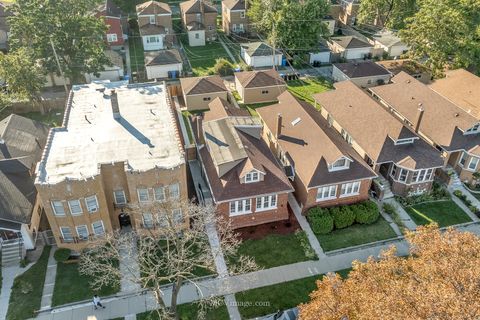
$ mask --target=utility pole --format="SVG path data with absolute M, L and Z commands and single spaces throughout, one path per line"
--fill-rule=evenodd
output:
M 272 54 L 272 66 L 275 71 L 276 69 L 275 57 L 276 45 L 276 36 L 275 25 L 275 21 L 273 21 L 272 26 L 272 33 L 273 37 L 272 46 L 273 47 Z
M 50 38 L 50 42 L 56 61 L 60 74 L 63 80 L 63 84 L 66 95 L 67 100 L 68 98 L 69 91 L 66 83 L 66 79 L 62 70 L 59 59 L 56 52 L 52 38 Z

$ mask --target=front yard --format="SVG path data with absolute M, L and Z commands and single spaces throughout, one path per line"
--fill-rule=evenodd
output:
M 331 83 L 327 80 L 323 78 L 320 77 L 316 78 L 304 78 L 296 80 L 292 80 L 287 82 L 287 87 L 290 92 L 294 95 L 300 99 L 310 103 L 314 105 L 314 100 L 312 96 L 314 94 L 319 93 L 330 90 L 333 88 Z
M 471 222 L 471 220 L 467 214 L 457 205 L 451 200 L 447 200 L 443 201 L 438 201 L 421 203 L 404 208 L 417 225 L 425 225 L 435 221 L 440 227 L 444 227 L 462 223 Z
M 393 238 L 397 236 L 397 235 L 384 218 L 380 216 L 376 222 L 372 224 L 355 224 L 343 229 L 337 229 L 328 234 L 318 234 L 316 235 L 322 247 L 325 251 L 330 251 L 368 243 Z
M 187 304 L 182 304 L 177 307 L 179 315 L 179 319 L 182 320 L 198 319 L 199 305 L 194 303 L 189 303 Z M 209 308 L 206 312 L 204 319 L 207 320 L 218 320 L 229 319 L 229 316 L 227 308 L 225 304 L 221 304 L 218 308 Z M 147 312 L 135 315 L 137 320 L 160 320 L 157 311 Z
M 242 318 L 249 319 L 274 313 L 280 310 L 288 309 L 309 301 L 309 295 L 316 287 L 316 280 L 322 279 L 323 275 L 315 275 L 315 276 L 264 287 L 253 289 L 235 294 Z M 343 277 L 348 276 L 350 269 L 345 269 L 337 272 Z
M 88 276 L 81 275 L 78 270 L 79 263 L 65 263 L 59 262 L 57 265 L 57 270 L 53 295 L 52 300 L 52 306 L 57 306 L 69 303 L 91 299 L 95 293 L 103 297 L 115 294 L 120 291 L 120 287 L 105 287 L 98 291 L 91 290 L 89 283 L 92 279 Z
M 188 40 L 186 37 L 182 37 L 181 40 L 185 52 L 190 62 L 193 72 L 193 76 L 203 76 L 210 75 L 214 74 L 214 66 L 217 58 L 224 58 L 232 62 L 224 48 L 218 41 L 208 43 L 204 46 L 200 46 L 192 47 L 188 45 Z

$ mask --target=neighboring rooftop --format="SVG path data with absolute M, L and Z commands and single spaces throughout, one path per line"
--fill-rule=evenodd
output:
M 357 37 L 353 36 L 341 36 L 339 37 L 332 37 L 331 36 L 330 41 L 334 42 L 344 49 L 353 49 L 358 48 L 373 47 L 373 45 L 369 43 L 359 39 Z
M 369 168 L 355 151 L 324 121 L 314 107 L 307 103 L 296 99 L 290 92 L 286 91 L 278 97 L 279 103 L 274 105 L 263 107 L 256 110 L 269 129 L 274 132 L 277 125 L 277 120 L 279 113 L 282 118 L 281 134 L 278 140 L 280 147 L 293 160 L 296 173 L 307 187 L 315 187 L 323 185 L 376 177 L 375 173 Z M 328 166 L 343 157 L 353 160 L 348 170 L 329 172 Z
M 189 1 L 181 2 L 180 5 L 180 9 L 181 7 L 183 13 L 189 14 L 200 13 L 217 13 L 217 11 L 216 7 L 212 4 L 204 0 L 191 0 Z M 202 11 L 202 7 L 203 5 L 203 9 Z
M 429 73 L 428 69 L 417 62 L 409 59 L 399 59 L 395 60 L 386 60 L 375 62 L 382 66 L 391 72 L 395 75 L 403 71 L 412 76 L 418 74 L 425 73 Z
M 124 64 L 123 63 L 123 59 L 121 55 L 116 51 L 108 49 L 107 48 L 104 52 L 106 56 L 110 61 L 113 65 L 119 67 L 123 69 Z
M 273 69 L 267 70 L 251 71 L 247 71 L 239 72 L 235 73 L 235 76 L 244 88 L 253 88 L 274 86 L 278 86 L 280 85 L 285 86 L 286 84 L 282 77 L 281 77 L 277 71 Z
M 97 10 L 101 15 L 106 16 L 121 17 L 123 14 L 120 8 L 115 4 L 113 0 L 104 0 L 104 2 L 97 7 Z
M 480 77 L 477 76 L 463 69 L 458 69 L 446 72 L 445 78 L 439 79 L 432 83 L 429 87 L 458 106 L 468 113 L 480 120 Z
M 393 31 L 389 30 L 382 30 L 377 32 L 372 36 L 372 40 L 376 41 L 386 47 L 391 47 L 395 45 L 401 45 L 405 44 L 402 41 Z
M 233 10 L 245 10 L 246 8 L 246 4 L 245 0 L 225 0 L 222 2 L 228 9 Z
M 249 56 L 271 56 L 273 52 L 273 48 L 267 44 L 263 42 L 253 42 L 251 43 L 242 43 L 241 46 Z M 276 54 L 281 54 L 283 53 L 279 50 L 275 50 Z
M 153 83 L 129 85 L 125 81 L 113 82 L 106 81 L 73 86 L 66 111 L 66 122 L 65 127 L 52 129 L 37 176 L 37 183 L 53 184 L 68 179 L 84 179 L 97 175 L 99 170 L 99 164 L 117 162 L 125 162 L 127 171 L 145 171 L 155 168 L 173 168 L 185 163 L 184 155 L 174 115 L 167 97 L 165 85 Z
M 411 169 L 430 168 L 436 166 L 442 166 L 443 162 L 438 151 L 419 138 L 413 131 L 408 128 L 375 101 L 366 93 L 350 81 L 343 81 L 334 84 L 335 90 L 313 95 L 314 99 L 324 108 L 368 155 L 371 159 L 378 163 L 388 162 L 392 161 L 397 163 L 401 162 L 413 166 Z M 394 145 L 397 139 L 416 138 L 412 144 Z M 406 163 L 407 158 L 411 160 Z
M 186 26 L 188 31 L 194 31 L 205 30 L 205 25 L 203 23 L 196 21 L 190 21 Z
M 184 94 L 201 94 L 221 92 L 226 92 L 227 89 L 221 77 L 216 75 L 215 76 L 193 77 L 181 78 L 180 81 L 182 88 Z
M 141 36 L 156 35 L 162 34 L 166 34 L 165 27 L 160 25 L 151 24 L 147 24 L 145 25 L 144 25 L 139 28 L 140 34 Z
M 479 135 L 472 135 L 464 136 L 463 132 L 473 127 L 479 120 L 472 115 L 468 113 L 411 76 L 404 72 L 401 72 L 393 77 L 390 84 L 375 87 L 368 89 L 372 92 L 397 112 L 404 117 L 413 125 L 415 126 L 419 105 L 425 110 L 419 126 L 419 131 L 440 146 L 447 150 L 451 151 L 466 148 L 470 148 L 478 144 Z
M 388 74 L 392 74 L 387 70 L 381 66 L 371 61 L 367 61 L 363 62 L 354 62 L 338 63 L 332 64 L 337 68 L 349 78 L 351 79 L 358 78 L 373 76 L 390 75 Z
M 182 63 L 182 59 L 178 50 L 176 49 L 170 49 L 172 50 L 150 51 L 144 51 L 145 61 L 145 66 L 166 65 L 173 64 Z
M 168 3 L 161 2 L 155 1 L 148 1 L 137 5 L 136 8 L 137 15 L 145 15 L 164 14 L 171 14 L 172 12 L 170 7 Z

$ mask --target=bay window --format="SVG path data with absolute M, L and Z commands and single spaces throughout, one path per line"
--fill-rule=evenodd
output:
M 468 167 L 469 170 L 475 171 L 477 167 L 479 160 L 479 158 L 473 157 L 471 157 Z

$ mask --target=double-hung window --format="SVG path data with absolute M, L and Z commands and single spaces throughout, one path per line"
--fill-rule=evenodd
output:
M 318 201 L 322 201 L 330 199 L 335 199 L 336 197 L 337 186 L 335 185 L 331 185 L 333 186 L 328 186 L 322 187 L 317 189 L 317 195 L 316 200 Z
M 73 240 L 73 236 L 70 227 L 60 227 L 60 229 L 62 236 L 64 242 L 72 242 Z
M 185 220 L 183 216 L 183 213 L 181 208 L 177 208 L 172 210 L 172 215 L 174 224 L 182 224 L 186 221 Z
M 51 201 L 51 205 L 54 213 L 54 215 L 59 216 L 65 216 L 65 211 L 64 206 L 62 201 Z
M 153 15 L 151 16 L 149 16 L 149 23 L 151 24 L 155 24 L 156 23 L 155 18 L 155 16 Z
M 275 194 L 276 195 L 271 195 L 267 196 L 259 197 L 256 198 L 256 211 L 258 211 L 269 210 L 277 208 L 277 195 Z
M 117 34 L 107 34 L 107 42 L 117 42 L 118 40 Z
M 148 202 L 149 200 L 149 193 L 147 188 L 140 188 L 142 189 L 137 189 L 138 197 L 139 201 L 142 202 Z
M 392 167 L 391 171 L 390 176 L 395 179 L 396 174 L 397 170 L 397 166 L 394 164 Z
M 169 194 L 170 198 L 174 199 L 178 199 L 180 196 L 179 184 L 177 183 L 169 185 Z
M 155 201 L 165 201 L 165 187 L 155 187 L 154 190 L 154 197 Z
M 259 173 L 257 171 L 253 171 L 248 173 L 245 175 L 245 183 L 248 183 L 255 182 L 259 181 Z
M 479 158 L 475 157 L 471 157 L 468 167 L 468 169 L 473 171 L 476 170 L 479 160 Z
M 153 219 L 153 217 L 151 213 L 143 213 L 142 217 L 143 223 L 143 227 L 148 229 L 153 228 L 154 224 Z
M 230 202 L 230 216 L 240 215 L 244 214 L 251 213 L 251 199 L 246 199 L 242 200 L 234 201 Z
M 72 215 L 81 215 L 83 211 L 82 210 L 81 205 L 79 200 L 69 200 L 68 203 L 69 208 Z
M 360 182 L 358 181 L 350 183 L 342 184 L 341 189 L 341 196 L 350 196 L 359 194 Z
M 401 182 L 405 182 L 407 178 L 408 170 L 404 169 L 401 169 L 400 172 L 398 179 Z
M 88 230 L 86 225 L 78 225 L 80 226 L 76 226 L 76 230 L 77 234 L 80 239 L 84 240 L 88 239 Z
M 126 204 L 126 198 L 125 194 L 123 190 L 118 190 L 114 191 L 114 200 L 116 204 Z
M 459 160 L 459 164 L 463 167 L 465 167 L 465 166 L 467 155 L 465 152 L 462 152 L 462 153 Z
M 104 235 L 105 232 L 103 222 L 104 221 L 100 220 L 93 223 L 92 224 L 93 233 L 96 235 Z
M 94 195 L 85 198 L 85 203 L 88 211 L 92 213 L 98 211 L 98 203 L 96 195 Z

